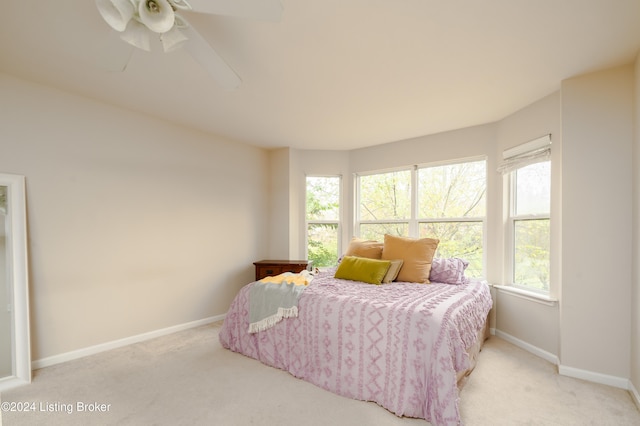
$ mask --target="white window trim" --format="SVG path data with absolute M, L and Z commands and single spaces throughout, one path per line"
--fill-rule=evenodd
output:
M 484 222 L 483 217 L 479 216 L 475 216 L 473 217 L 458 217 L 436 218 L 423 218 L 415 219 L 419 223 L 436 223 L 459 222 Z
M 416 165 L 414 165 L 411 170 L 411 207 L 410 205 L 411 216 L 408 228 L 409 236 L 419 236 L 419 224 L 418 213 L 419 209 L 418 202 L 419 191 L 418 184 L 418 173 L 419 167 Z
M 550 297 L 552 290 L 551 275 L 549 278 L 549 288 L 547 291 L 534 289 L 524 285 L 519 284 L 515 282 L 515 222 L 527 220 L 547 220 L 551 221 L 551 213 L 546 214 L 526 215 L 515 216 L 516 185 L 514 183 L 515 172 L 520 168 L 539 162 L 550 161 L 550 159 L 540 159 L 532 163 L 525 163 L 504 175 L 506 183 L 508 198 L 507 220 L 505 222 L 506 228 L 505 235 L 506 247 L 505 254 L 506 264 L 504 268 L 508 284 L 507 286 L 497 285 L 494 287 L 505 290 L 510 290 L 514 293 L 527 295 L 530 298 L 544 300 L 554 302 L 558 300 Z M 550 249 L 550 263 L 552 258 Z
M 554 306 L 558 303 L 558 299 L 550 296 L 549 294 L 535 292 L 531 290 L 521 288 L 510 285 L 501 285 L 493 284 L 492 286 L 501 291 L 523 299 L 532 301 L 543 304 L 549 306 Z

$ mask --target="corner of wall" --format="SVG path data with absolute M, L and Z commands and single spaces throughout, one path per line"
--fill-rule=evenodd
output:
M 640 389 L 640 260 L 638 260 L 640 256 L 640 165 L 640 52 L 638 52 L 635 63 L 634 74 L 634 110 L 633 114 L 634 126 L 633 157 L 633 209 L 632 216 L 634 217 L 632 226 L 633 238 L 632 257 L 633 261 L 632 282 L 632 301 L 631 348 L 631 388 L 635 403 L 640 409 L 640 396 L 637 389 Z
M 269 151 L 269 177 L 268 194 L 267 198 L 269 201 L 265 211 L 268 216 L 268 231 L 267 258 L 289 258 L 289 228 L 290 202 L 289 195 L 290 177 L 289 173 L 290 165 L 290 150 L 287 148 L 282 148 Z

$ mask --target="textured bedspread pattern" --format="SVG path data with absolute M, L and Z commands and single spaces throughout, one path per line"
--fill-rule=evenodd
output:
M 378 286 L 333 278 L 332 270 L 319 274 L 298 300 L 299 317 L 284 320 L 267 330 L 252 334 L 248 334 L 250 284 L 242 289 L 232 303 L 219 336 L 224 347 L 257 359 L 268 365 L 285 370 L 296 376 L 335 393 L 359 400 L 374 401 L 397 415 L 423 418 L 436 425 L 460 424 L 456 372 L 468 368 L 469 360 L 465 349 L 474 343 L 492 304 L 487 283 L 472 281 L 464 285 L 396 283 Z

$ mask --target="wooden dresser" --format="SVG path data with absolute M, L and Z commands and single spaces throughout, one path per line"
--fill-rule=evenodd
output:
M 254 263 L 255 267 L 255 276 L 256 281 L 268 276 L 274 276 L 286 272 L 292 272 L 296 273 L 306 269 L 311 271 L 312 267 L 312 261 L 304 260 L 262 260 Z

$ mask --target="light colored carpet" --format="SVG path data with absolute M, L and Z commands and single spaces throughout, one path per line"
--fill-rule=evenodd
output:
M 424 420 L 399 418 L 374 403 L 357 401 L 335 395 L 278 370 L 222 348 L 217 339 L 220 322 L 181 332 L 35 371 L 33 383 L 1 394 L 3 402 L 28 403 L 34 410 L 30 412 L 3 412 L 2 426 L 45 425 L 352 425 L 393 426 L 428 425 Z M 462 390 L 460 406 L 464 425 L 640 425 L 640 414 L 627 391 L 558 376 L 554 366 L 496 337 L 491 337 L 486 343 L 475 370 Z M 105 412 L 86 410 L 104 404 Z M 84 411 L 78 411 L 78 402 L 97 405 L 85 405 Z

